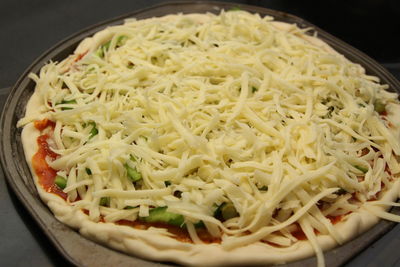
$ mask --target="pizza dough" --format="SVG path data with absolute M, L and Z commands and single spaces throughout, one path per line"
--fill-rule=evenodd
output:
M 123 25 L 110 27 L 83 41 L 72 55 L 60 63 L 49 62 L 38 74 L 30 74 L 37 86 L 27 106 L 26 115 L 18 124 L 23 127 L 22 138 L 27 161 L 31 168 L 40 196 L 60 221 L 76 229 L 86 237 L 127 253 L 157 261 L 170 261 L 188 265 L 212 265 L 279 264 L 317 255 L 319 265 L 324 265 L 322 251 L 343 243 L 368 229 L 382 217 L 399 221 L 398 217 L 384 212 L 399 195 L 399 122 L 394 118 L 400 107 L 396 94 L 386 91 L 377 78 L 366 75 L 362 67 L 350 62 L 316 37 L 307 35 L 307 30 L 242 11 L 217 14 L 174 15 L 137 21 L 129 20 Z M 42 173 L 37 166 L 48 172 L 53 170 L 50 187 L 44 185 Z M 43 147 L 36 140 L 45 135 L 44 142 L 50 149 L 41 158 L 37 155 Z M 174 235 L 174 229 L 185 233 L 186 239 Z M 39 128 L 37 122 L 50 122 L 47 127 Z

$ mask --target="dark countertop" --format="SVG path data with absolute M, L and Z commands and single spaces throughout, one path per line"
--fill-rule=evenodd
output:
M 142 1 L 122 0 L 107 0 L 103 1 L 87 0 L 80 1 L 22 0 L 1 0 L 0 5 L 0 30 L 2 37 L 0 44 L 0 108 L 2 108 L 10 87 L 15 83 L 17 79 L 35 58 L 61 40 L 82 29 L 98 22 L 162 2 L 153 0 Z M 400 79 L 400 50 L 397 43 L 393 39 L 399 28 L 399 23 L 400 8 L 396 1 L 381 1 L 375 0 L 345 2 L 338 7 L 337 1 L 306 1 L 272 0 L 268 1 L 228 1 L 233 2 L 257 5 L 292 13 L 308 20 L 365 52 L 375 59 L 382 63 Z M 0 173 L 0 266 L 62 266 L 66 264 L 61 255 L 55 250 L 8 186 L 2 173 Z M 400 266 L 400 254 L 396 252 L 400 245 L 400 224 L 346 265 L 351 266 Z

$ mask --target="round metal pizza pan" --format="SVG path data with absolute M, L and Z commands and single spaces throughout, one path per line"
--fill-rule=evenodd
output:
M 400 83 L 384 68 L 368 56 L 308 22 L 298 17 L 278 11 L 253 6 L 222 2 L 170 2 L 126 14 L 97 24 L 83 30 L 58 43 L 35 60 L 21 76 L 12 89 L 4 107 L 0 121 L 0 136 L 1 140 L 0 153 L 1 162 L 7 181 L 22 203 L 30 213 L 56 248 L 65 258 L 70 263 L 77 266 L 95 266 L 99 265 L 114 266 L 175 266 L 171 263 L 158 263 L 127 255 L 102 246 L 83 237 L 77 232 L 56 220 L 48 208 L 40 200 L 27 165 L 21 143 L 21 129 L 16 127 L 17 121 L 24 116 L 26 104 L 34 90 L 34 82 L 27 77 L 30 72 L 37 73 L 44 64 L 50 61 L 59 61 L 71 54 L 81 40 L 108 26 L 120 24 L 127 18 L 143 19 L 151 17 L 177 13 L 203 13 L 207 12 L 218 13 L 223 9 L 228 10 L 232 8 L 238 8 L 263 15 L 273 16 L 277 20 L 296 24 L 303 28 L 310 27 L 317 33 L 319 37 L 350 60 L 363 66 L 369 74 L 379 77 L 382 83 L 388 84 L 391 90 L 400 93 Z M 324 253 L 327 266 L 339 266 L 343 264 L 391 229 L 396 224 L 386 221 L 382 221 L 355 239 L 341 246 Z M 287 264 L 286 266 L 316 266 L 316 259 L 314 257 Z M 400 209 L 392 209 L 393 213 L 400 214 Z

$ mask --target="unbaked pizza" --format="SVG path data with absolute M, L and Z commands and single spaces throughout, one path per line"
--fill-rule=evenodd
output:
M 399 217 L 387 212 L 399 196 L 400 108 L 397 94 L 388 91 L 388 86 L 379 83 L 379 78 L 367 75 L 363 67 L 348 60 L 306 29 L 240 10 L 213 14 L 180 14 L 142 20 L 129 19 L 122 25 L 109 27 L 82 41 L 74 53 L 61 62 L 48 62 L 39 72 L 30 74 L 37 86 L 18 125 L 23 128 L 22 137 L 25 154 L 40 196 L 58 219 L 91 239 L 121 251 L 155 261 L 170 261 L 186 265 L 280 264 L 316 255 L 320 266 L 324 265 L 323 251 L 338 246 L 374 225 L 381 218 L 399 221 Z

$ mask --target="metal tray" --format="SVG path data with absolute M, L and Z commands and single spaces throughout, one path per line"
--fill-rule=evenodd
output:
M 140 19 L 176 13 L 199 13 L 210 12 L 217 13 L 223 9 L 227 10 L 234 7 L 263 15 L 270 15 L 281 21 L 295 23 L 301 27 L 310 27 L 317 32 L 319 37 L 353 62 L 361 64 L 366 70 L 368 74 L 378 76 L 382 83 L 388 84 L 391 90 L 400 92 L 400 83 L 387 71 L 375 61 L 366 55 L 301 18 L 285 13 L 269 9 L 233 3 L 211 2 L 170 2 L 126 14 L 92 26 L 60 42 L 36 59 L 32 64 L 22 75 L 12 89 L 4 107 L 0 121 L 0 133 L 1 143 L 0 157 L 4 172 L 9 184 L 23 204 L 56 248 L 65 258 L 69 263 L 79 266 L 95 266 L 99 265 L 112 266 L 174 266 L 174 264 L 153 262 L 121 253 L 105 247 L 82 237 L 79 233 L 56 220 L 50 211 L 40 200 L 31 176 L 28 166 L 25 161 L 24 153 L 21 143 L 21 129 L 16 127 L 17 121 L 24 116 L 26 104 L 33 92 L 35 84 L 28 77 L 29 72 L 37 73 L 44 64 L 50 61 L 60 61 L 72 53 L 81 40 L 108 26 L 123 23 L 124 19 L 132 17 Z M 382 221 L 355 239 L 341 246 L 324 253 L 327 266 L 340 266 L 353 257 L 391 229 L 396 224 L 388 221 Z M 316 259 L 313 257 L 285 265 L 291 267 L 316 265 Z M 400 209 L 393 209 L 393 213 L 400 214 Z

